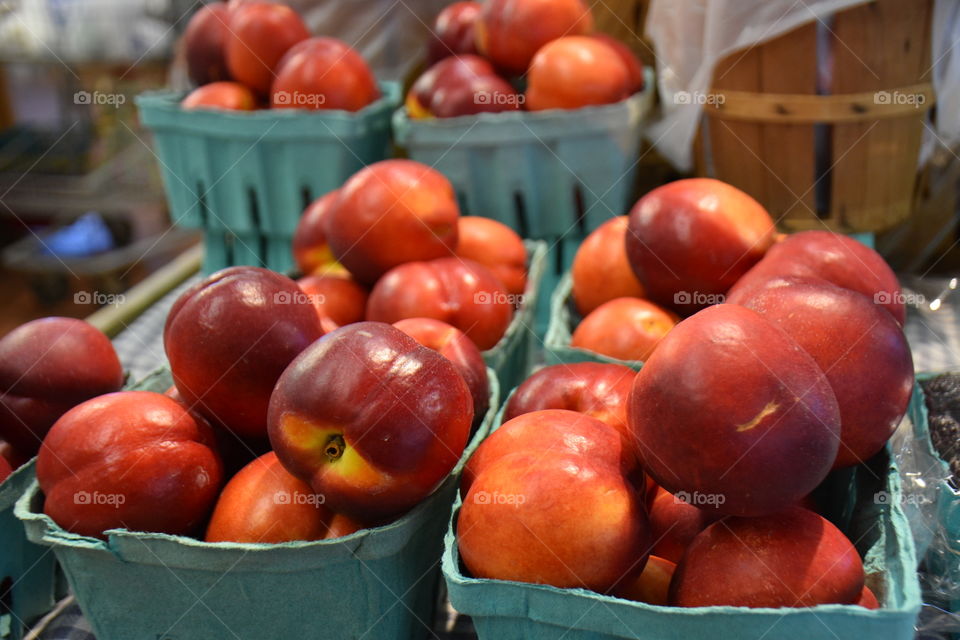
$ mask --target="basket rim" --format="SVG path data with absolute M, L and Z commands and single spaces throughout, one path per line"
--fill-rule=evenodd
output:
M 310 110 L 306 109 L 278 109 L 266 108 L 249 111 L 203 108 L 192 110 L 183 109 L 180 105 L 181 100 L 188 94 L 189 90 L 159 89 L 145 91 L 135 96 L 134 101 L 139 108 L 154 111 L 179 114 L 183 117 L 214 116 L 227 121 L 242 122 L 278 122 L 296 119 L 316 119 L 321 117 L 336 120 L 353 120 L 389 109 L 393 109 L 399 101 L 401 88 L 397 82 L 383 81 L 377 83 L 381 90 L 381 97 L 356 111 L 337 109 Z

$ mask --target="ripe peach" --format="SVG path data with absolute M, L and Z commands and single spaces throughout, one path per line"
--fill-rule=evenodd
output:
M 480 17 L 475 24 L 475 32 L 479 51 L 508 73 L 520 75 L 527 70 L 534 56 L 544 45 L 560 37 L 590 33 L 593 28 L 593 19 L 589 6 L 581 0 L 490 0 L 484 4 Z
M 474 420 L 482 420 L 489 408 L 490 388 L 486 366 L 482 354 L 475 344 L 460 330 L 444 322 L 429 318 L 411 318 L 394 322 L 394 326 L 413 338 L 423 346 L 435 350 L 450 361 L 461 375 L 469 388 L 473 399 Z
M 635 298 L 619 298 L 603 303 L 581 321 L 572 334 L 571 346 L 585 349 L 610 357 L 625 360 L 646 360 L 652 354 L 663 337 L 669 333 L 679 320 L 676 315 L 646 300 Z
M 37 452 L 44 437 L 56 420 L 74 406 L 88 399 L 121 389 L 124 377 L 122 367 L 109 339 L 96 328 L 80 319 L 51 317 L 35 320 L 21 325 L 0 339 L 0 436 L 9 443 L 20 457 L 29 458 Z
M 459 459 L 467 443 L 473 417 L 472 397 L 463 379 L 451 362 L 391 325 L 363 321 L 343 327 L 313 343 L 284 370 L 271 397 L 268 423 L 271 443 L 284 467 L 323 496 L 328 508 L 364 522 L 376 522 L 402 514 L 431 494 L 446 478 Z
M 394 268 L 379 280 L 370 295 L 367 310 L 367 320 L 391 323 L 407 318 L 424 317 L 441 320 L 461 330 L 482 350 L 493 348 L 505 333 L 513 316 L 513 305 L 502 284 L 488 269 L 472 261 L 452 257 L 423 262 L 410 262 Z
M 267 409 L 274 386 L 288 364 L 305 348 L 321 335 L 317 312 L 294 281 L 280 274 L 258 267 L 230 267 L 213 274 L 184 292 L 169 311 L 164 330 L 164 346 L 174 381 L 185 402 L 216 424 L 246 438 L 265 438 L 267 430 Z
M 524 293 L 527 277 L 527 252 L 522 239 L 517 233 L 504 224 L 492 219 L 478 216 L 464 216 L 459 219 L 458 228 L 459 239 L 456 248 L 456 255 L 487 267 L 503 284 L 508 293 L 518 295 Z
M 188 75 L 194 84 L 201 85 L 230 79 L 225 56 L 225 45 L 228 35 L 230 10 L 225 2 L 213 1 L 201 6 L 191 17 L 184 32 L 183 41 Z
M 742 277 L 730 292 L 730 296 L 744 289 L 755 287 L 772 278 L 789 276 L 822 279 L 842 288 L 860 292 L 874 303 L 888 310 L 902 327 L 905 320 L 905 310 L 901 291 L 897 278 L 885 261 L 878 253 L 865 245 L 845 235 L 824 231 L 807 231 L 789 235 L 771 248 L 767 256 Z
M 628 216 L 618 216 L 606 222 L 588 235 L 576 252 L 571 270 L 573 283 L 572 294 L 576 307 L 580 314 L 585 316 L 602 304 L 611 300 L 624 297 L 641 298 L 645 297 L 645 290 L 631 268 L 626 252 L 626 234 L 629 220 Z
M 314 37 L 298 42 L 287 51 L 277 65 L 276 74 L 270 89 L 271 107 L 276 109 L 339 110 L 353 112 L 358 111 L 379 98 L 380 91 L 373 74 L 363 57 L 347 44 L 334 38 L 326 37 Z
M 181 105 L 183 109 L 214 109 L 248 111 L 256 109 L 256 98 L 251 90 L 244 85 L 236 82 L 221 81 L 204 85 L 195 89 L 182 100 Z
M 230 7 L 229 14 L 230 19 L 224 47 L 227 66 L 231 77 L 263 95 L 267 94 L 274 79 L 277 65 L 292 46 L 310 37 L 309 31 L 295 10 L 283 4 L 257 1 Z
M 582 413 L 557 409 L 545 409 L 522 414 L 505 422 L 490 435 L 476 450 L 465 465 L 462 475 L 461 490 L 465 494 L 479 474 L 496 461 L 509 456 L 530 454 L 534 462 L 543 455 L 578 456 L 619 469 L 626 476 L 633 476 L 637 470 L 637 462 L 632 451 L 624 447 L 618 432 L 607 424 Z
M 601 33 L 594 33 L 592 37 L 608 45 L 618 54 L 628 70 L 628 92 L 632 94 L 642 90 L 645 82 L 643 72 L 643 65 L 641 61 L 625 43 L 607 34 Z
M 394 159 L 371 164 L 353 175 L 339 190 L 339 195 L 325 219 L 325 232 L 333 255 L 363 284 L 372 285 L 386 272 L 403 263 L 449 256 L 456 245 L 459 210 L 451 184 L 442 174 L 427 166 L 410 160 Z
M 659 485 L 672 493 L 687 492 L 698 507 L 735 515 L 758 516 L 787 508 L 811 492 L 830 471 L 839 446 L 840 420 L 837 403 L 826 377 L 813 359 L 784 332 L 753 311 L 736 305 L 720 304 L 704 310 L 680 323 L 664 338 L 635 379 L 628 406 L 628 419 L 635 445 L 647 471 Z
M 464 500 L 457 524 L 457 539 L 461 558 L 473 577 L 547 584 L 561 588 L 584 588 L 604 593 L 643 568 L 647 556 L 648 532 L 643 506 L 634 489 L 617 467 L 591 457 L 546 454 L 535 464 L 519 456 L 506 456 L 485 467 L 475 479 Z
M 626 240 L 627 255 L 635 273 L 644 286 L 650 299 L 686 315 L 721 301 L 722 297 L 739 278 L 761 259 L 773 242 L 775 230 L 773 221 L 763 206 L 747 194 L 728 184 L 710 178 L 692 178 L 669 183 L 651 191 L 638 200 L 631 211 Z
M 754 518 L 726 518 L 712 525 L 697 536 L 678 565 L 671 584 L 670 601 L 673 605 L 692 607 L 721 605 L 751 607 L 808 607 L 824 604 L 857 604 L 864 585 L 864 573 L 861 559 L 851 542 L 830 522 L 818 515 L 796 506 L 780 513 Z
M 532 111 L 551 109 L 575 109 L 587 106 L 615 103 L 628 97 L 631 92 L 630 72 L 620 55 L 606 43 L 589 36 L 565 36 L 549 42 L 538 50 L 531 63 L 527 77 L 528 82 L 525 94 L 527 110 Z
M 324 229 L 324 221 L 337 197 L 339 190 L 334 190 L 314 200 L 304 211 L 295 230 L 292 246 L 293 255 L 297 267 L 304 276 L 315 275 L 324 275 L 328 273 L 346 273 L 346 269 L 336 261 L 329 246 Z
M 446 6 L 437 16 L 434 22 L 428 46 L 427 62 L 431 64 L 452 55 L 477 53 L 474 27 L 482 9 L 481 3 L 469 1 L 459 1 Z
M 651 554 L 641 574 L 624 583 L 615 590 L 614 595 L 620 598 L 661 606 L 667 606 L 670 583 L 676 568 L 676 563 Z
M 605 423 L 614 428 L 623 436 L 625 446 L 628 450 L 631 446 L 626 414 L 627 400 L 636 372 L 628 367 L 615 364 L 585 362 L 546 366 L 530 376 L 514 391 L 505 408 L 503 419 L 509 421 L 522 414 L 549 409 L 562 409 L 582 413 Z
M 406 95 L 405 105 L 410 116 L 416 120 L 433 116 L 431 109 L 435 94 L 442 89 L 467 84 L 471 79 L 495 75 L 495 70 L 488 60 L 476 55 L 465 54 L 447 57 L 432 65 L 417 78 Z
M 678 497 L 659 487 L 649 509 L 650 526 L 653 543 L 652 553 L 675 563 L 679 562 L 687 548 L 696 536 L 719 517 L 718 513 L 705 511 L 683 499 L 690 497 L 682 495 Z
M 876 597 L 869 587 L 864 585 L 860 598 L 857 603 L 858 605 L 868 609 L 880 609 L 880 604 Z
M 867 460 L 882 449 L 901 421 L 912 395 L 914 376 L 912 358 L 907 340 L 893 316 L 861 294 L 823 282 L 818 284 L 794 280 L 789 286 L 765 288 L 747 296 L 741 303 L 784 331 L 809 353 L 824 372 L 836 397 L 840 413 L 841 441 L 834 467 L 851 466 Z
M 82 535 L 102 537 L 106 530 L 116 528 L 181 535 L 192 533 L 207 515 L 217 496 L 222 479 L 222 464 L 215 450 L 213 434 L 207 425 L 197 421 L 179 403 L 161 394 L 143 391 L 122 391 L 100 396 L 79 404 L 61 417 L 46 436 L 37 458 L 36 471 L 38 482 L 45 496 L 44 512 L 66 530 Z
M 218 500 L 207 528 L 205 542 L 276 543 L 299 540 L 322 540 L 327 534 L 327 523 L 332 516 L 320 497 L 313 492 L 310 486 L 293 476 L 282 467 L 274 452 L 268 452 L 247 465 L 226 484 Z
M 366 289 L 345 273 L 334 275 L 314 275 L 298 279 L 296 283 L 316 309 L 322 333 L 330 333 L 341 326 L 364 320 L 368 294 Z

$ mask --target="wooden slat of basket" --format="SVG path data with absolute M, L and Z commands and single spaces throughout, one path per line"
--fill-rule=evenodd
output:
M 887 228 L 908 216 L 911 206 L 924 109 L 916 109 L 916 116 L 861 123 L 838 124 L 833 127 L 833 150 L 831 212 L 835 224 L 854 230 L 879 230 Z M 891 91 L 929 79 L 929 38 L 932 0 L 878 0 L 837 14 L 834 25 L 832 94 L 840 94 L 884 90 Z
M 776 218 L 809 218 L 813 215 L 814 145 L 813 127 L 809 124 L 764 123 L 757 120 L 729 120 L 721 117 L 724 104 L 718 109 L 706 108 L 710 119 L 710 148 L 715 176 L 742 189 L 762 202 Z M 714 74 L 713 93 L 720 94 L 756 95 L 765 92 L 793 94 L 814 93 L 816 89 L 815 26 L 807 25 L 774 40 L 744 52 L 736 52 L 719 63 Z
M 715 118 L 786 124 L 798 124 L 822 122 L 836 123 L 873 121 L 878 119 L 911 117 L 926 112 L 935 100 L 934 88 L 928 82 L 896 89 L 902 94 L 920 97 L 923 102 L 919 105 L 900 102 L 877 103 L 877 91 L 837 95 L 820 95 L 734 91 L 717 91 L 717 99 L 723 101 L 709 112 Z
M 770 171 L 763 161 L 763 151 L 760 125 L 752 122 L 711 119 L 709 129 L 709 152 L 713 161 L 713 172 L 716 177 L 741 189 L 762 202 L 764 198 L 766 178 Z M 761 53 L 758 47 L 748 51 L 732 55 L 718 62 L 714 75 L 714 90 L 760 91 Z
M 811 124 L 761 124 L 760 128 L 765 161 L 769 170 L 765 175 L 764 203 L 782 220 L 815 217 L 815 191 L 812 187 L 815 177 L 814 129 Z M 764 91 L 779 93 L 814 93 L 816 89 L 817 68 L 815 55 L 797 55 L 797 52 L 812 52 L 816 50 L 816 27 L 808 24 L 768 43 L 761 50 L 761 77 Z

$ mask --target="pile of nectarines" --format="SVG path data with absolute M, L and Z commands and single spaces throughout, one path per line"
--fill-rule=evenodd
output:
M 590 589 L 655 604 L 683 606 L 807 607 L 822 604 L 858 604 L 876 609 L 858 552 L 842 532 L 820 514 L 811 494 L 833 469 L 861 464 L 880 452 L 905 413 L 913 387 L 912 357 L 901 327 L 906 314 L 896 277 L 877 252 L 846 236 L 818 230 L 777 237 L 770 215 L 749 195 L 716 180 L 696 179 L 666 184 L 641 198 L 628 216 L 609 221 L 584 241 L 573 263 L 573 303 L 584 318 L 574 332 L 573 344 L 618 357 L 645 361 L 639 373 L 620 365 L 588 363 L 550 366 L 537 372 L 515 390 L 504 411 L 504 424 L 483 442 L 467 464 L 457 531 L 460 556 L 472 576 Z
M 331 37 L 313 37 L 297 12 L 287 5 L 263 0 L 252 2 L 211 2 L 204 5 L 192 16 L 184 34 L 184 47 L 190 79 L 198 86 L 181 103 L 185 109 L 219 109 L 249 111 L 263 106 L 275 109 L 339 110 L 357 111 L 379 98 L 380 92 L 373 74 L 361 56 L 347 44 Z
M 607 35 L 593 34 L 593 18 L 589 6 L 581 0 L 490 0 L 486 2 L 457 2 L 444 9 L 436 18 L 427 57 L 430 66 L 414 83 L 406 97 L 407 112 L 412 118 L 447 117 L 521 110 L 570 109 L 618 102 L 642 89 L 644 83 L 642 65 L 626 45 Z M 517 88 L 523 84 L 527 87 L 521 92 Z
M 304 276 L 297 282 L 316 306 L 324 331 L 364 319 L 390 323 L 405 321 L 404 327 L 413 327 L 430 319 L 452 326 L 467 336 L 480 351 L 490 349 L 503 338 L 525 289 L 527 252 L 521 238 L 507 226 L 488 218 L 461 216 L 451 184 L 440 172 L 411 160 L 386 160 L 367 166 L 348 179 L 342 187 L 319 198 L 305 210 L 293 239 L 293 255 Z M 477 388 L 475 398 L 484 402 L 487 391 Z M 424 330 L 439 335 L 436 329 Z
M 233 267 L 211 275 L 181 294 L 169 312 L 163 336 L 174 384 L 165 394 L 148 391 L 118 391 L 123 375 L 108 340 L 83 322 L 51 319 L 25 325 L 0 342 L 4 357 L 0 374 L 7 381 L 1 405 L 9 415 L 2 434 L 12 440 L 26 428 L 40 446 L 36 474 L 45 496 L 44 511 L 67 531 L 98 537 L 113 528 L 200 536 L 210 542 L 276 542 L 333 538 L 394 520 L 431 495 L 449 475 L 465 449 L 476 416 L 488 410 L 489 383 L 481 351 L 465 333 L 437 319 L 411 318 L 393 324 L 346 320 L 334 313 L 323 315 L 293 279 L 259 267 Z M 330 277 L 330 282 L 343 282 L 363 291 L 355 281 Z M 325 328 L 324 320 L 346 326 Z

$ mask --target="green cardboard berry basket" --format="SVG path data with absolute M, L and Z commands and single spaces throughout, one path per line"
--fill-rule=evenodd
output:
M 547 266 L 547 246 L 545 242 L 527 240 L 525 243 L 528 255 L 527 281 L 521 305 L 514 315 L 503 338 L 492 348 L 483 352 L 487 366 L 495 370 L 501 385 L 505 389 L 514 387 L 524 379 L 528 372 L 535 354 L 537 342 L 534 335 L 535 318 L 539 297 L 543 292 L 542 283 Z
M 244 264 L 264 266 L 283 272 L 293 266 L 290 243 L 302 211 L 310 201 L 339 186 L 362 166 L 387 158 L 390 150 L 390 122 L 392 113 L 400 103 L 400 87 L 395 83 L 381 83 L 382 98 L 355 113 L 343 111 L 261 110 L 250 112 L 230 112 L 206 110 L 185 110 L 180 107 L 183 92 L 160 91 L 141 94 L 136 99 L 142 124 L 153 133 L 155 150 L 162 172 L 172 219 L 179 226 L 204 229 L 204 269 L 207 274 L 227 266 Z
M 435 167 L 451 181 L 465 213 L 490 217 L 505 223 L 526 238 L 555 240 L 571 233 L 581 238 L 612 216 L 624 214 L 630 208 L 643 122 L 653 103 L 655 84 L 652 69 L 646 68 L 644 89 L 626 100 L 613 104 L 570 110 L 522 111 L 480 114 L 451 118 L 419 120 L 410 119 L 403 107 L 392 116 L 396 140 L 413 159 Z
M 551 364 L 590 361 L 625 365 L 638 370 L 642 365 L 642 361 L 618 359 L 584 349 L 571 346 L 572 332 L 579 317 L 572 303 L 572 275 L 568 271 L 559 280 L 550 297 L 550 318 L 544 342 L 545 362 Z
M 34 459 L 9 476 L 0 486 L 0 593 L 3 597 L 0 603 L 0 639 L 22 640 L 31 624 L 52 609 L 58 598 L 58 570 L 55 557 L 46 547 L 28 541 L 24 526 L 14 515 L 14 505 L 34 479 Z
M 24 522 L 29 540 L 53 549 L 98 640 L 244 640 L 325 638 L 332 640 L 407 640 L 428 635 L 436 601 L 443 534 L 462 464 L 489 431 L 499 400 L 499 384 L 491 370 L 491 407 L 456 468 L 435 493 L 396 522 L 333 540 L 272 544 L 207 543 L 182 536 L 111 530 L 107 542 L 66 532 L 42 512 L 42 496 L 34 476 L 16 505 L 16 516 Z M 151 375 L 135 388 L 163 391 L 172 383 L 168 370 Z
M 442 568 L 451 604 L 456 610 L 471 617 L 480 640 L 608 640 L 631 639 L 654 640 L 712 640 L 716 638 L 741 638 L 753 640 L 911 640 L 914 636 L 914 623 L 921 606 L 920 590 L 916 572 L 916 554 L 908 522 L 901 507 L 902 500 L 900 477 L 896 464 L 886 451 L 856 470 L 841 470 L 828 477 L 817 493 L 825 512 L 853 541 L 864 560 L 867 583 L 876 594 L 883 608 L 873 611 L 853 605 L 825 605 L 809 608 L 785 609 L 728 607 L 674 608 L 629 601 L 580 589 L 560 589 L 549 586 L 469 577 L 459 559 L 455 531 L 462 500 L 456 499 L 444 541 Z

